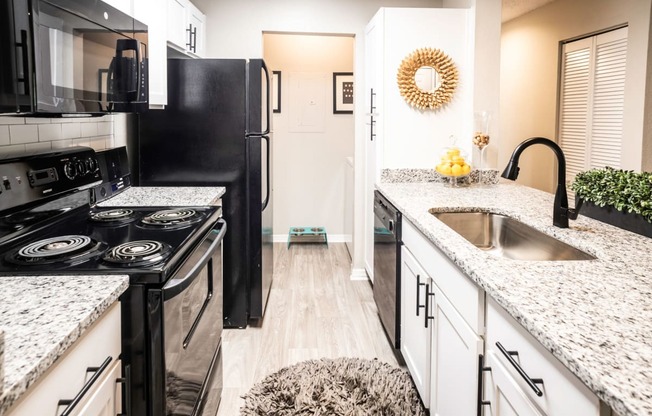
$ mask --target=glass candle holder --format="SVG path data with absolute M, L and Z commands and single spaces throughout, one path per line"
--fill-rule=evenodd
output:
M 490 142 L 490 130 L 491 114 L 487 111 L 479 111 L 474 113 L 474 133 L 472 143 L 479 151 L 479 159 L 477 164 L 478 178 L 478 184 L 483 185 L 489 182 L 489 178 L 485 178 L 486 163 L 485 156 L 485 151 Z

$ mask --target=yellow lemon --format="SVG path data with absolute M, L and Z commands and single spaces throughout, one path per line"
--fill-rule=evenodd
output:
M 460 149 L 458 148 L 450 148 L 447 152 L 448 155 L 452 157 L 453 156 L 459 156 L 460 154 Z
M 465 162 L 464 158 L 462 156 L 456 155 L 454 156 L 452 156 L 451 161 L 456 164 L 463 165 Z
M 471 169 L 470 165 L 469 165 L 465 163 L 465 164 L 462 165 L 462 174 L 465 175 L 469 174 L 471 170 Z
M 444 174 L 445 175 L 451 175 L 451 169 L 450 165 L 446 164 L 447 165 L 441 165 L 441 168 L 440 173 Z
M 461 166 L 458 164 L 453 164 L 451 168 L 451 174 L 454 176 L 458 176 L 462 174 L 462 166 Z

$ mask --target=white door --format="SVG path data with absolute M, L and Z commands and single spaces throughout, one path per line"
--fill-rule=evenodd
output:
M 185 50 L 189 41 L 188 32 L 185 30 L 188 29 L 186 22 L 186 8 L 187 0 L 167 0 L 167 20 L 168 24 L 167 31 L 167 41 L 175 45 L 180 50 Z
M 448 300 L 437 286 L 429 290 L 434 293 L 434 303 L 431 295 L 430 304 L 433 305 L 431 314 L 434 318 L 432 336 L 430 411 L 431 416 L 447 416 L 470 415 L 477 413 L 478 378 L 479 372 L 479 358 L 483 350 L 483 341 L 471 328 Z
M 485 373 L 484 400 L 489 401 L 490 405 L 483 406 L 484 416 L 544 416 L 528 398 L 505 368 L 496 357 L 493 351 L 489 351 L 486 356 L 485 365 L 491 368 L 491 371 Z
M 122 388 L 121 384 L 116 383 L 116 380 L 121 377 L 121 361 L 118 359 L 102 378 L 98 382 L 100 383 L 86 402 L 82 404 L 77 412 L 73 412 L 74 415 L 85 416 L 114 416 L 122 413 Z
M 401 345 L 400 350 L 420 396 L 425 406 L 429 407 L 430 385 L 430 359 L 432 322 L 426 318 L 426 286 L 432 281 L 407 248 L 403 245 L 401 256 Z

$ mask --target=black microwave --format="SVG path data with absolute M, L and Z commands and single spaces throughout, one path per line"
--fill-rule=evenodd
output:
M 52 117 L 70 115 L 99 115 L 111 112 L 132 112 L 147 108 L 148 93 L 147 26 L 107 4 L 99 0 L 6 0 L 0 4 L 0 114 L 11 115 L 28 115 Z

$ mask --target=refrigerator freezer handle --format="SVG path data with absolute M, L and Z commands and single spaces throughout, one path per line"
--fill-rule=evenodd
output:
M 262 68 L 265 73 L 266 77 L 266 106 L 265 104 L 266 112 L 266 127 L 262 134 L 262 135 L 266 135 L 270 133 L 271 116 L 270 111 L 271 104 L 270 87 L 270 76 L 269 71 L 264 61 L 262 61 Z
M 266 191 L 265 198 L 262 204 L 262 208 L 261 212 L 265 210 L 269 202 L 270 194 L 270 140 L 269 136 L 264 135 L 260 137 L 266 141 Z

